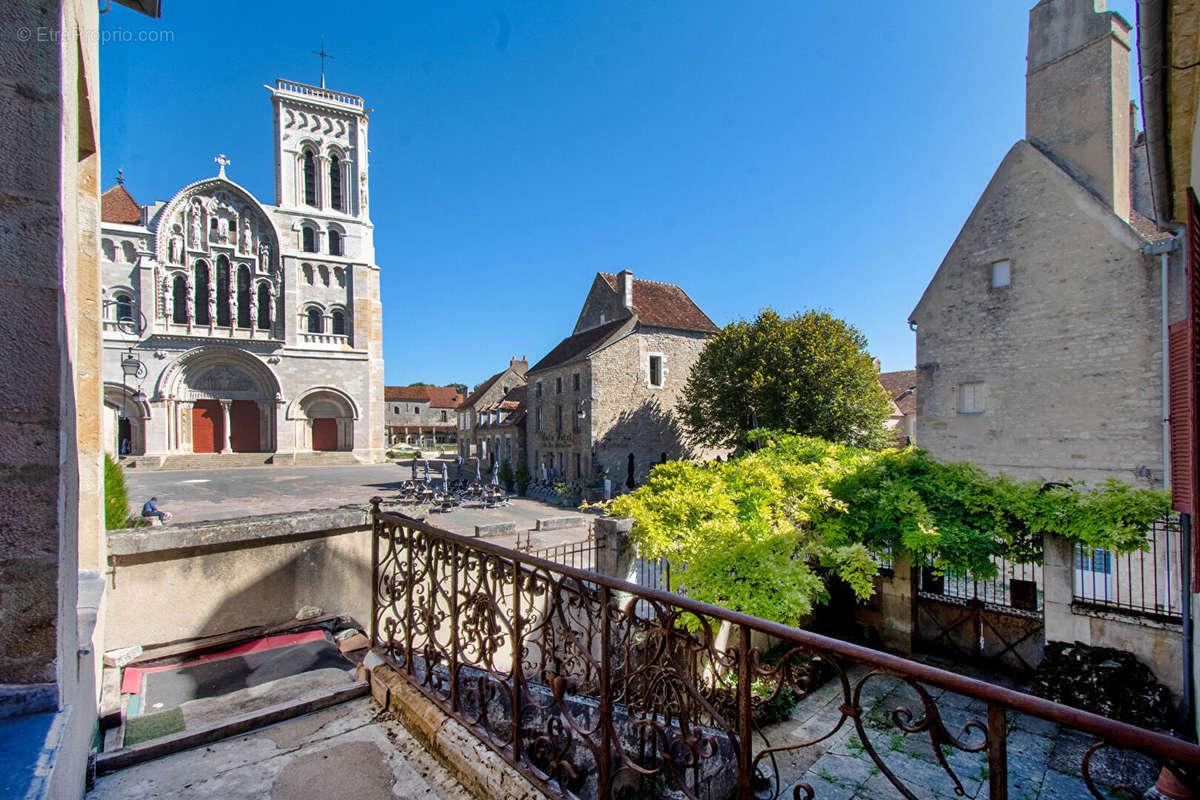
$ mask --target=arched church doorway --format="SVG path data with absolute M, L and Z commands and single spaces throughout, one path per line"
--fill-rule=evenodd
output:
M 350 451 L 354 449 L 355 424 L 358 414 L 352 400 L 342 391 L 333 387 L 315 387 L 301 393 L 289 408 L 288 417 L 296 421 L 297 449 L 303 451 Z
M 146 421 L 149 417 L 149 408 L 144 394 L 134 387 L 128 387 L 117 384 L 104 384 L 104 415 L 101 419 L 106 452 L 114 456 L 141 455 L 145 453 L 145 435 Z
M 196 400 L 192 407 L 192 453 L 216 453 L 222 450 L 224 442 L 223 414 L 220 402 L 214 399 Z
M 270 452 L 275 450 L 276 437 L 274 412 L 280 389 L 278 382 L 268 366 L 253 355 L 232 347 L 206 346 L 188 351 L 167 367 L 159 381 L 158 394 L 168 400 L 168 451 L 201 453 Z

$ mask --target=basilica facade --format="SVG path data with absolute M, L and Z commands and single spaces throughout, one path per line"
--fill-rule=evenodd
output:
M 361 97 L 279 79 L 271 91 L 274 120 L 275 198 L 268 206 L 225 174 L 230 161 L 217 156 L 217 174 L 185 186 L 167 201 L 140 206 L 120 182 L 102 196 L 102 250 L 105 435 L 110 452 L 139 458 L 150 466 L 189 462 L 228 463 L 230 454 L 261 454 L 263 462 L 290 463 L 327 457 L 306 455 L 341 451 L 341 460 L 375 461 L 383 458 L 383 371 L 379 267 L 376 263 L 368 204 L 367 111 Z

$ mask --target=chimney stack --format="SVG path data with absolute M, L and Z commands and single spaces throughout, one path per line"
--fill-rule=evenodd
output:
M 510 368 L 517 372 L 519 374 L 525 374 L 528 370 L 528 364 L 527 359 L 523 356 L 519 359 L 514 356 L 510 361 Z
M 1112 208 L 1119 217 L 1128 221 L 1130 210 L 1130 25 L 1118 13 L 1106 11 L 1105 0 L 1041 0 L 1030 12 L 1027 63 L 1026 138 Z
M 633 310 L 633 274 L 631 270 L 625 269 L 618 273 L 617 278 L 618 292 L 622 299 L 622 303 L 625 308 L 631 311 Z

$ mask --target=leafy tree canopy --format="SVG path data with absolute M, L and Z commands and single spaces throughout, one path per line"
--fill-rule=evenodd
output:
M 879 383 L 873 360 L 866 351 L 866 338 L 853 326 L 825 312 L 813 310 L 785 318 L 768 308 L 751 321 L 739 320 L 728 325 L 706 345 L 692 369 L 679 408 L 684 426 L 690 435 L 703 444 L 720 447 L 744 446 L 752 417 L 760 427 L 794 432 L 859 446 L 882 447 L 890 433 L 882 426 L 892 410 L 886 394 Z
M 825 572 L 844 579 L 861 598 L 870 597 L 878 567 L 874 553 L 906 552 L 916 559 L 931 558 L 937 568 L 989 578 L 997 573 L 994 557 L 1041 563 L 1043 531 L 1123 553 L 1146 547 L 1146 528 L 1169 511 L 1169 493 L 1135 489 L 1111 480 L 1090 491 L 991 476 L 969 464 L 940 464 L 918 449 L 875 451 L 782 432 L 756 431 L 749 438 L 763 443 L 762 449 L 725 463 L 668 462 L 653 469 L 645 486 L 611 501 L 608 513 L 635 518 L 632 536 L 643 556 L 671 560 L 673 581 L 692 598 L 793 625 L 826 599 Z

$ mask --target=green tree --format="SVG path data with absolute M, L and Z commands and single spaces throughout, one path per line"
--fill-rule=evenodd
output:
M 670 560 L 673 580 L 689 597 L 787 624 L 796 624 L 827 596 L 825 577 L 832 574 L 845 581 L 862 598 L 870 597 L 878 567 L 874 554 L 906 552 L 916 560 L 931 559 L 936 568 L 988 578 L 996 576 L 996 557 L 1027 563 L 1041 562 L 1043 531 L 1118 553 L 1147 548 L 1147 527 L 1169 511 L 1169 493 L 1135 489 L 1111 480 L 1087 491 L 991 476 L 969 464 L 940 464 L 917 448 L 869 450 L 773 431 L 758 431 L 749 438 L 764 443 L 761 449 L 725 463 L 669 462 L 654 468 L 644 486 L 609 503 L 609 513 L 635 519 L 632 535 L 641 556 Z
M 811 310 L 785 319 L 768 307 L 752 321 L 738 320 L 728 325 L 706 345 L 692 369 L 679 408 L 685 429 L 697 442 L 718 447 L 743 447 L 753 419 L 759 427 L 787 431 L 857 446 L 882 447 L 889 435 L 883 426 L 891 407 L 878 379 L 865 337 L 850 324 L 822 311 Z

